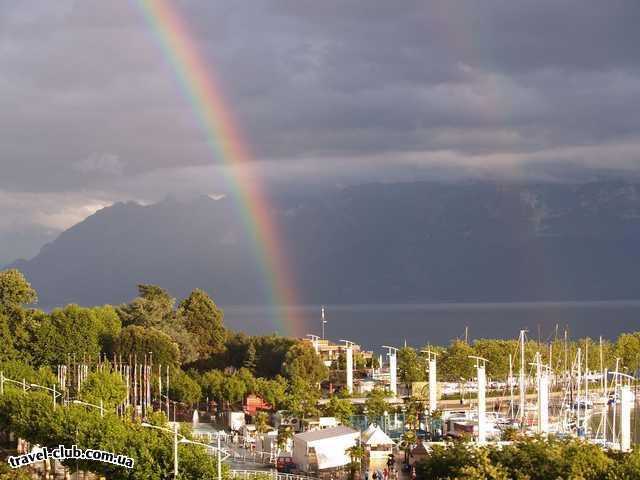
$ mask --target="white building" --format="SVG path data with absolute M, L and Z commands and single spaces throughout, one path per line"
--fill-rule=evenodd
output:
M 347 450 L 357 444 L 361 433 L 344 425 L 330 428 L 314 430 L 296 434 L 293 438 L 293 460 L 298 469 L 306 472 L 324 470 L 346 466 L 351 460 Z

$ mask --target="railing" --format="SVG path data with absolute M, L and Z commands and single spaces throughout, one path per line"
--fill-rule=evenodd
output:
M 275 465 L 277 456 L 275 452 L 266 452 L 246 450 L 238 451 L 229 449 L 230 459 L 237 462 L 250 462 L 259 464 L 270 465 Z
M 231 478 L 242 480 L 253 480 L 270 478 L 274 480 L 318 480 L 317 477 L 313 477 L 293 474 L 277 472 L 276 470 L 265 471 L 255 470 L 231 470 L 230 472 Z

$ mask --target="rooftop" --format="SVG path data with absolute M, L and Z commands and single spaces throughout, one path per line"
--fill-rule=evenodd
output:
M 313 430 L 302 433 L 297 434 L 294 436 L 294 440 L 297 439 L 309 442 L 331 438 L 341 436 L 354 434 L 358 434 L 358 431 L 348 427 L 340 425 L 342 426 L 331 427 L 331 428 Z

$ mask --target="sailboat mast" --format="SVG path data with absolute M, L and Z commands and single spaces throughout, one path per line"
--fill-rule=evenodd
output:
M 522 424 L 524 424 L 525 415 L 526 399 L 526 393 L 525 370 L 525 341 L 525 330 L 520 330 L 520 352 L 521 356 L 520 361 L 519 384 L 520 390 L 520 408 L 519 415 L 522 420 Z
M 588 379 L 589 373 L 588 352 L 588 339 L 585 339 L 585 401 L 587 400 L 589 392 L 589 377 Z
M 599 338 L 599 355 L 600 359 L 601 385 L 601 389 L 604 394 L 605 386 L 604 371 L 603 350 L 603 340 L 601 335 Z
M 512 419 L 515 415 L 514 400 L 514 392 L 513 371 L 512 358 L 512 354 L 509 354 L 509 376 L 508 380 L 510 388 L 510 416 Z
M 577 365 L 576 400 L 576 428 L 579 429 L 580 427 L 580 400 L 581 378 L 581 348 L 578 348 L 577 353 Z

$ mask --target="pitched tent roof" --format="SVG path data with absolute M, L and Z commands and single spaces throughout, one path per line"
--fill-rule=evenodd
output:
M 361 438 L 362 442 L 365 442 L 369 437 L 375 431 L 377 427 L 376 425 L 372 423 L 369 426 L 366 430 L 361 433 Z
M 362 434 L 362 443 L 369 446 L 387 445 L 391 445 L 396 444 L 383 430 L 376 426 L 373 429 L 369 428 Z
M 304 441 L 308 443 L 311 442 L 330 438 L 335 437 L 347 435 L 357 434 L 357 431 L 351 428 L 344 426 L 337 426 L 329 428 L 313 430 L 302 433 L 297 434 L 294 436 L 294 440 L 297 439 Z

